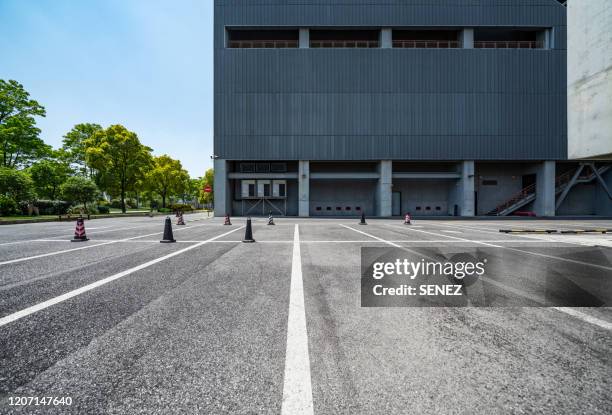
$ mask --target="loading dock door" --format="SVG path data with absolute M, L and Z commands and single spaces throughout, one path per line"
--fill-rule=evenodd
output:
M 399 192 L 392 192 L 392 215 L 395 216 L 401 216 L 401 193 Z

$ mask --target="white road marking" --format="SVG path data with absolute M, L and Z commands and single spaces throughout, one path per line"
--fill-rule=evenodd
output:
M 4 317 L 0 318 L 0 327 L 42 310 L 57 304 L 106 284 L 163 261 L 203 245 L 209 242 L 225 236 L 243 228 L 245 226 L 241 226 L 228 232 L 190 246 L 155 259 L 121 272 L 74 290 L 27 308 Z
M 612 268 L 600 265 L 587 263 L 570 259 L 526 251 L 505 246 L 497 245 L 480 241 L 475 241 L 457 237 L 438 234 L 438 233 L 419 230 L 413 230 L 416 232 L 420 232 L 450 238 L 458 239 L 471 242 L 493 247 L 515 251 L 543 257 L 575 263 L 604 269 L 612 271 Z M 603 328 L 610 330 L 612 326 L 611 324 L 603 320 L 593 317 L 569 307 L 549 307 L 551 308 L 567 314 Z
M 75 248 L 52 252 L 26 257 L 0 262 L 0 266 L 10 264 L 22 262 L 35 259 L 57 255 L 65 253 L 78 251 L 95 247 L 107 245 L 116 243 L 130 241 L 136 239 L 142 238 L 155 235 L 161 234 L 164 232 L 156 232 L 154 233 L 116 240 L 95 244 L 83 246 Z M 192 226 L 188 226 L 173 230 L 176 232 L 192 228 L 203 226 L 204 225 L 196 225 Z M 81 244 L 84 242 L 76 242 Z M 58 240 L 53 242 L 59 242 Z
M 567 314 L 571 315 L 575 317 L 591 324 L 596 325 L 603 328 L 608 330 L 612 330 L 612 323 L 595 317 L 579 311 L 573 308 L 567 307 L 551 307 L 554 309 Z
M 506 246 L 496 245 L 489 242 L 479 241 L 470 239 L 447 235 L 445 235 L 433 232 L 413 229 L 414 232 L 419 232 L 429 234 L 436 236 L 441 236 L 478 244 L 492 247 L 505 249 L 523 253 L 531 255 L 567 262 L 602 269 L 609 271 L 612 271 L 612 267 L 580 261 L 567 258 L 560 257 L 534 252 L 527 251 L 520 249 Z M 395 227 L 392 225 L 386 225 L 388 226 Z
M 295 223 L 290 292 L 290 298 L 288 322 L 286 355 L 282 404 L 281 411 L 282 415 L 313 414 L 313 405 L 307 331 L 306 323 L 300 249 L 299 230 L 299 225 Z
M 374 239 L 381 242 L 391 245 L 398 248 L 402 248 L 401 246 L 397 244 L 383 239 L 367 233 L 353 228 L 344 224 L 340 224 L 340 226 L 341 226 L 364 235 Z

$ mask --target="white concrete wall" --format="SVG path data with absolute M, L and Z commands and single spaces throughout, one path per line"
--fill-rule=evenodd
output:
M 612 0 L 578 0 L 568 2 L 568 155 L 569 159 L 580 158 L 595 158 L 607 155 L 612 159 Z

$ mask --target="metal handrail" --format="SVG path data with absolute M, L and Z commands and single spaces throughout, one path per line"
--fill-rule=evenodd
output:
M 392 44 L 394 48 L 459 48 L 459 41 L 441 40 L 393 40 Z
M 489 49 L 542 49 L 544 45 L 542 41 L 474 41 L 474 48 Z
M 247 41 L 229 41 L 229 47 L 232 48 L 298 48 L 298 40 L 249 40 Z
M 379 48 L 379 41 L 355 40 L 344 41 L 332 40 L 312 41 L 311 39 L 310 44 L 310 48 Z

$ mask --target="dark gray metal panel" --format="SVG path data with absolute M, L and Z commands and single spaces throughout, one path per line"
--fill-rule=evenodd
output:
M 565 9 L 551 0 L 433 0 L 427 3 L 420 0 L 383 0 L 373 5 L 370 0 L 298 0 L 217 1 L 215 9 L 215 154 L 225 159 L 318 159 L 322 160 L 373 159 L 460 160 L 564 159 L 566 155 L 566 86 L 564 38 Z M 224 25 L 268 25 L 276 25 L 468 25 L 503 25 L 555 27 L 555 50 L 373 49 L 224 49 Z

